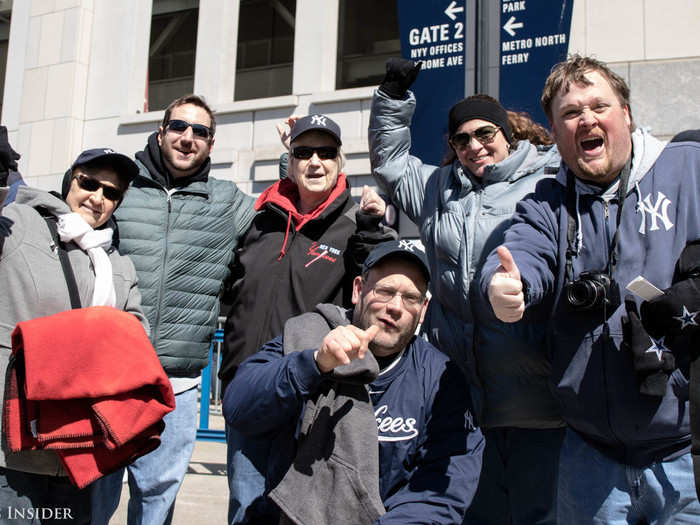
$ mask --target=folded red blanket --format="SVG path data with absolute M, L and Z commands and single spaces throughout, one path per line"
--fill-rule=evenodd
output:
M 89 307 L 66 311 L 50 316 L 18 323 L 12 335 L 12 355 L 3 408 L 3 429 L 10 451 L 46 449 L 56 450 L 72 482 L 81 488 L 98 478 L 126 465 L 157 447 L 164 427 L 162 417 L 174 409 L 175 403 L 171 385 L 141 324 L 134 315 L 109 307 Z

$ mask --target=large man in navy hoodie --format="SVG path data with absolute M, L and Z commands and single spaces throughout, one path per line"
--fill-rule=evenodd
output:
M 697 199 L 700 194 L 700 143 L 685 142 L 664 145 L 633 124 L 629 102 L 629 89 L 623 79 L 595 59 L 574 55 L 552 69 L 541 99 L 563 161 L 556 178 L 540 182 L 534 195 L 521 201 L 503 245 L 486 260 L 481 286 L 499 319 L 510 323 L 521 318 L 526 307 L 552 297 L 554 302 L 550 334 L 553 386 L 569 428 L 560 456 L 558 516 L 559 523 L 671 523 L 700 521 L 700 507 L 695 494 L 690 453 L 688 386 L 689 348 L 670 348 L 644 331 L 637 315 L 640 298 L 625 300 L 625 287 L 639 275 L 662 290 L 672 285 L 675 264 L 687 243 L 700 239 L 700 216 Z
M 414 333 L 425 312 L 429 272 L 424 252 L 405 241 L 391 241 L 378 245 L 365 260 L 362 275 L 353 279 L 352 311 L 330 304 L 317 305 L 316 310 L 286 322 L 283 335 L 264 345 L 263 350 L 243 362 L 226 391 L 223 411 L 228 423 L 241 432 L 253 436 L 274 436 L 275 444 L 267 473 L 265 498 L 247 509 L 246 523 L 310 523 L 397 524 L 459 524 L 473 496 L 480 471 L 484 437 L 472 424 L 471 403 L 465 396 L 460 373 L 447 357 Z

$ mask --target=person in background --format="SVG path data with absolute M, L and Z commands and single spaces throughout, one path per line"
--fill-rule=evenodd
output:
M 17 162 L 20 158 L 20 154 L 15 151 L 9 143 L 7 128 L 4 126 L 0 126 L 0 187 L 7 186 L 8 190 L 6 197 L 4 200 L 5 204 L 13 202 L 19 187 L 23 185 L 26 185 L 19 172 Z
M 389 525 L 459 523 L 474 494 L 481 464 L 484 437 L 474 425 L 470 399 L 463 393 L 461 373 L 447 357 L 414 333 L 425 312 L 430 274 L 424 252 L 407 241 L 390 241 L 378 245 L 367 257 L 361 275 L 353 279 L 351 310 L 332 304 L 318 304 L 313 311 L 286 321 L 283 332 L 242 364 L 224 396 L 223 412 L 228 424 L 254 439 L 275 436 L 267 472 L 266 506 L 258 505 L 245 516 L 250 524 L 305 523 L 319 525 L 338 523 Z
M 80 304 L 86 306 L 111 306 L 135 315 L 148 331 L 148 325 L 141 309 L 141 297 L 137 285 L 137 275 L 131 260 L 117 251 L 112 242 L 114 223 L 112 216 L 123 200 L 130 183 L 138 173 L 138 168 L 132 160 L 106 147 L 83 151 L 65 174 L 60 195 L 22 185 L 18 188 L 15 201 L 4 208 L 0 199 L 0 338 L 0 366 L 4 385 L 12 347 L 11 335 L 17 323 L 70 310 L 73 305 L 61 259 L 64 253 L 72 271 Z M 70 523 L 90 524 L 90 488 L 79 490 L 73 486 L 54 451 L 42 450 L 10 453 L 4 445 L 0 454 L 0 507 L 3 517 L 14 523 L 35 523 L 27 511 L 33 509 L 61 509 L 61 518 Z M 5 513 L 13 509 L 21 512 L 15 521 Z
M 671 143 L 678 142 L 688 142 L 686 141 L 700 142 L 700 128 L 695 130 L 688 130 L 682 131 L 676 134 L 670 141 Z
M 691 357 L 688 349 L 667 345 L 657 332 L 646 332 L 645 303 L 624 290 L 628 287 L 650 300 L 652 287 L 639 282 L 641 277 L 661 290 L 673 288 L 675 265 L 688 246 L 700 239 L 700 218 L 697 200 L 700 190 L 700 144 L 691 141 L 665 145 L 634 125 L 630 105 L 630 90 L 624 80 L 601 62 L 589 57 L 573 55 L 553 68 L 543 88 L 542 103 L 563 161 L 555 179 L 542 180 L 534 194 L 521 201 L 502 245 L 489 255 L 481 275 L 481 293 L 487 297 L 496 316 L 505 322 L 517 322 L 532 308 L 546 301 L 554 304 L 548 337 L 552 364 L 551 382 L 568 426 L 560 456 L 558 502 L 558 523 L 694 523 L 700 521 L 700 506 L 695 493 L 690 449 L 688 365 Z M 685 315 L 685 322 L 695 322 L 693 316 Z
M 145 312 L 151 327 L 150 337 L 162 365 L 169 377 L 175 394 L 176 409 L 164 417 L 166 425 L 161 444 L 155 451 L 138 459 L 128 467 L 130 496 L 128 508 L 128 524 L 158 525 L 171 523 L 177 493 L 186 473 L 195 443 L 197 424 L 197 390 L 202 370 L 208 362 L 210 340 L 216 328 L 220 298 L 236 246 L 250 225 L 254 214 L 253 198 L 242 193 L 233 182 L 216 179 L 210 175 L 210 154 L 215 142 L 216 119 L 213 112 L 200 95 L 186 95 L 173 101 L 166 110 L 159 129 L 149 136 L 145 149 L 135 154 L 139 173 L 116 216 L 119 229 L 119 250 L 133 260 L 138 274 Z M 93 483 L 93 523 L 106 525 L 118 506 L 122 487 L 122 470 Z
M 457 102 L 448 113 L 449 149 L 441 167 L 429 165 L 409 153 L 411 142 L 410 127 L 417 99 L 409 89 L 421 66 L 405 59 L 391 59 L 387 64 L 387 73 L 372 100 L 369 129 L 370 155 L 373 175 L 380 189 L 418 226 L 432 272 L 430 304 L 421 330 L 431 342 L 461 367 L 477 409 L 477 419 L 486 439 L 482 473 L 476 495 L 464 523 L 524 524 L 555 523 L 558 455 L 564 432 L 564 424 L 548 384 L 550 369 L 545 343 L 548 308 L 533 309 L 522 322 L 511 326 L 495 318 L 477 292 L 480 270 L 488 253 L 503 241 L 503 234 L 510 224 L 517 203 L 559 166 L 560 158 L 546 131 L 522 113 L 507 113 L 497 100 L 480 93 Z M 538 471 L 538 484 L 532 484 L 531 472 Z
M 299 118 L 292 116 L 279 129 L 283 143 L 289 150 L 288 175 L 265 190 L 255 204 L 257 214 L 238 252 L 234 273 L 237 277 L 228 295 L 232 298 L 232 305 L 226 321 L 223 354 L 219 375 L 224 384 L 224 392 L 242 362 L 259 350 L 261 346 L 281 332 L 287 319 L 311 310 L 320 302 L 350 306 L 353 279 L 360 273 L 363 261 L 374 245 L 395 236 L 395 232 L 380 225 L 386 204 L 375 192 L 365 186 L 359 205 L 352 198 L 343 168 L 344 162 L 340 126 L 328 116 L 316 114 Z M 262 438 L 251 439 L 227 425 L 227 464 L 230 490 L 229 523 L 239 523 L 250 506 L 262 499 L 270 441 Z

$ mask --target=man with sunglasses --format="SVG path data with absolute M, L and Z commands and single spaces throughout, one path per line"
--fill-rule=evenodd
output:
M 316 114 L 299 118 L 291 116 L 280 131 L 283 142 L 289 147 L 288 176 L 274 184 L 262 193 L 254 206 L 258 212 L 238 253 L 235 275 L 239 276 L 228 294 L 234 300 L 225 327 L 224 349 L 219 375 L 226 389 L 241 362 L 259 350 L 264 343 L 280 333 L 287 319 L 311 310 L 320 302 L 350 306 L 353 278 L 359 274 L 365 257 L 377 243 L 394 237 L 394 232 L 379 226 L 386 206 L 375 192 L 365 187 L 359 206 L 351 197 L 349 185 L 342 170 L 344 161 L 340 127 L 329 116 Z M 229 523 L 239 523 L 252 500 L 262 495 L 264 488 L 264 470 L 271 441 L 263 439 L 250 439 L 227 427 L 228 469 L 231 498 L 229 506 Z
M 267 496 L 250 509 L 243 523 L 307 523 L 317 525 L 336 523 L 381 524 L 429 523 L 459 524 L 476 490 L 484 441 L 480 432 L 473 424 L 471 401 L 464 393 L 459 370 L 447 357 L 414 333 L 425 314 L 430 270 L 424 251 L 406 240 L 380 243 L 366 258 L 361 274 L 352 280 L 352 309 L 321 303 L 312 312 L 287 320 L 278 337 L 265 344 L 260 352 L 243 363 L 224 395 L 223 412 L 230 425 L 254 439 L 275 436 L 266 476 Z M 280 511 L 292 520 L 280 519 Z
M 128 524 L 144 523 L 158 525 L 171 522 L 177 493 L 186 472 L 195 443 L 197 423 L 197 388 L 202 370 L 208 363 L 209 342 L 215 330 L 219 311 L 219 298 L 236 246 L 249 227 L 254 214 L 253 199 L 239 190 L 233 182 L 218 180 L 210 176 L 210 155 L 215 139 L 216 122 L 213 112 L 202 98 L 196 95 L 187 95 L 173 101 L 166 110 L 158 131 L 150 135 L 145 149 L 135 155 L 140 171 L 115 216 L 119 226 L 119 251 L 131 257 L 138 273 L 144 312 L 150 323 L 150 338 L 175 391 L 176 409 L 165 417 L 166 429 L 156 450 L 134 462 L 129 468 L 130 497 L 128 515 Z M 95 483 L 93 493 L 93 524 L 106 524 L 118 506 L 123 472 L 117 472 Z

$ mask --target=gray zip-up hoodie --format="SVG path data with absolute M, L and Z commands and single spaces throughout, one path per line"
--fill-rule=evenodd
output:
M 0 210 L 0 313 L 0 361 L 1 379 L 3 386 L 11 348 L 11 334 L 17 323 L 71 309 L 71 305 L 65 278 L 51 234 L 45 220 L 37 209 L 42 207 L 47 214 L 55 216 L 72 211 L 65 202 L 50 193 L 23 185 L 18 191 L 16 201 Z M 116 296 L 116 307 L 137 316 L 148 330 L 147 323 L 141 309 L 135 269 L 128 257 L 121 255 L 113 248 L 107 251 L 111 263 Z M 56 454 L 50 451 L 33 451 L 5 454 L 4 448 L 0 453 L 0 466 L 15 470 L 40 474 L 65 475 Z M 73 243 L 67 243 L 67 251 L 75 277 L 82 306 L 90 304 L 94 286 L 94 275 L 88 254 Z

